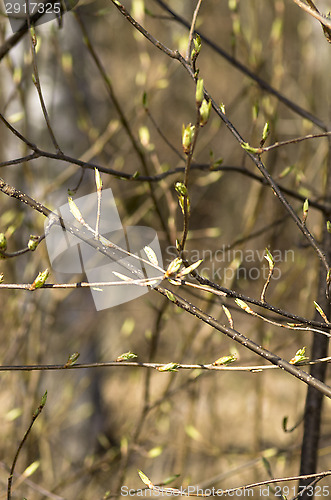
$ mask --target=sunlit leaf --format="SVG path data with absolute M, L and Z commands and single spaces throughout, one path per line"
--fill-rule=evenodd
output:
M 145 246 L 144 249 L 145 254 L 147 255 L 148 259 L 153 265 L 158 266 L 158 260 L 156 255 L 154 251 L 151 247 L 147 246 Z

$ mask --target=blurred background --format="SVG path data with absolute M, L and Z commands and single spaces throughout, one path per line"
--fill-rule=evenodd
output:
M 258 372 L 183 370 L 173 373 L 119 366 L 114 368 L 53 371 L 6 371 L 0 376 L 0 499 L 6 498 L 8 472 L 16 451 L 46 388 L 47 402 L 19 456 L 13 488 L 13 498 L 108 499 L 124 485 L 133 489 L 145 487 L 136 473 L 139 468 L 156 484 L 178 474 L 169 487 L 195 485 L 225 489 L 249 483 L 298 474 L 306 385 L 276 369 Z M 36 27 L 36 58 L 42 91 L 54 135 L 62 151 L 70 157 L 125 173 L 149 176 L 172 172 L 155 183 L 102 174 L 103 187 L 112 189 L 123 226 L 151 226 L 159 236 L 165 269 L 176 255 L 175 243 L 182 235 L 183 219 L 174 185 L 183 180 L 185 160 L 181 145 L 182 126 L 196 121 L 195 85 L 184 69 L 136 32 L 110 1 L 82 1 L 64 17 L 60 28 L 56 20 Z M 318 284 L 319 260 L 269 187 L 251 176 L 259 172 L 221 120 L 213 111 L 207 125 L 200 130 L 189 182 L 191 214 L 186 256 L 190 262 L 203 258 L 201 275 L 250 297 L 259 298 L 268 273 L 268 264 L 264 256 L 266 246 L 275 257 L 276 270 L 266 295 L 267 302 L 292 313 L 312 319 Z M 88 289 L 27 291 L 2 289 L 0 299 L 0 365 L 65 364 L 72 353 L 79 352 L 81 363 L 113 361 L 124 352 L 133 351 L 141 362 L 212 363 L 221 356 L 237 353 L 238 359 L 232 366 L 262 365 L 261 359 L 183 311 L 153 291 L 129 303 L 97 312 Z M 211 42 L 330 128 L 331 90 L 330 49 L 319 23 L 289 0 L 202 1 L 195 28 Z M 294 112 L 219 54 L 204 39 L 196 65 L 209 93 L 221 106 L 246 142 L 258 147 L 265 122 L 270 122 L 269 144 L 320 131 L 316 125 Z M 32 78 L 34 72 L 29 35 L 25 35 L 0 61 L 0 111 L 21 134 L 44 151 L 55 153 Z M 68 162 L 44 157 L 2 165 L 0 177 L 53 210 L 67 202 L 68 190 L 76 197 L 95 192 L 94 171 Z M 267 168 L 278 183 L 296 195 L 285 195 L 300 216 L 304 197 L 323 203 L 328 147 L 324 138 L 277 148 L 262 156 Z M 311 334 L 290 331 L 248 316 L 232 300 L 180 287 L 173 290 L 228 326 L 222 303 L 228 307 L 237 330 L 289 361 L 303 345 L 310 356 Z M 135 19 L 162 43 L 186 56 L 189 30 L 154 0 L 122 1 Z M 31 235 L 44 234 L 44 217 L 23 204 L 0 193 L 0 231 L 6 234 L 9 253 L 25 247 Z M 44 241 L 35 252 L 0 261 L 5 283 L 31 283 L 39 272 L 50 266 Z M 0 123 L 0 161 L 5 163 L 31 154 L 31 149 Z M 331 438 L 330 401 L 325 401 L 318 469 L 329 469 Z M 167 1 L 167 5 L 191 24 L 196 1 Z M 318 241 L 321 237 L 322 212 L 311 207 L 307 225 Z M 12 34 L 2 4 L 0 23 L 1 46 Z M 64 283 L 86 280 L 85 275 L 60 277 Z M 136 149 L 123 125 L 123 115 L 135 139 Z M 329 1 L 315 1 L 320 11 L 326 13 Z M 51 270 L 50 283 L 59 281 Z M 36 462 L 33 474 L 27 467 Z

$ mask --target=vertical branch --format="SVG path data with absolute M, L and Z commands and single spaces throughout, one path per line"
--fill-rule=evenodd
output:
M 195 27 L 198 14 L 202 1 L 203 0 L 198 0 L 196 7 L 194 11 L 191 25 L 189 35 L 188 46 L 187 48 L 186 61 L 189 62 L 190 58 L 192 43 L 195 30 Z
M 44 407 L 46 403 L 47 395 L 47 390 L 42 398 L 40 403 L 38 407 L 34 413 L 30 424 L 23 437 L 19 445 L 17 450 L 10 470 L 10 474 L 8 478 L 7 496 L 7 500 L 11 500 L 12 486 L 12 481 L 16 464 L 21 450 L 31 430 L 34 423 L 40 414 Z
M 129 122 L 115 93 L 111 80 L 106 72 L 99 56 L 94 48 L 80 14 L 78 10 L 74 10 L 74 14 L 83 35 L 84 42 L 90 54 L 93 59 L 104 82 L 110 99 L 114 106 L 122 124 L 128 136 L 132 146 L 141 164 L 143 170 L 146 175 L 149 175 L 148 164 L 144 152 L 140 146 L 134 135 Z M 170 241 L 170 236 L 168 227 L 165 219 L 159 207 L 151 181 L 148 184 L 152 200 L 157 214 L 160 220 L 162 227 L 166 234 L 169 241 Z M 117 8 L 126 10 L 123 7 L 116 4 Z
M 39 98 L 40 103 L 45 120 L 49 134 L 56 151 L 61 154 L 62 152 L 56 139 L 50 122 L 45 102 L 43 96 L 39 77 L 39 73 L 37 63 L 37 59 L 36 52 L 35 48 L 37 43 L 37 39 L 33 28 L 30 23 L 29 6 L 29 0 L 26 0 L 25 4 L 26 8 L 27 16 L 27 24 L 30 31 L 31 52 L 32 56 L 33 64 L 33 82 L 36 88 Z

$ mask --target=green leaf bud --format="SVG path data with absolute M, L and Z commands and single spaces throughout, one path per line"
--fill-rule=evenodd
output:
M 210 101 L 207 102 L 204 98 L 199 109 L 200 115 L 200 125 L 201 127 L 205 125 L 208 121 L 210 114 L 212 102 Z

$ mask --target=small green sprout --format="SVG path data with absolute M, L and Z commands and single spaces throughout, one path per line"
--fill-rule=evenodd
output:
M 136 358 L 138 356 L 130 351 L 129 351 L 122 354 L 116 358 L 116 362 L 118 362 L 130 360 Z
M 31 285 L 29 289 L 31 291 L 36 289 L 39 288 L 43 287 L 49 275 L 49 270 L 46 268 L 43 272 L 39 272 L 39 273 Z
M 183 124 L 182 131 L 182 144 L 183 150 L 185 154 L 189 154 L 190 153 L 193 140 L 195 131 L 195 126 L 190 123 L 185 127 Z
M 296 364 L 298 363 L 309 359 L 309 358 L 305 356 L 306 347 L 303 347 L 297 351 L 295 355 L 295 356 L 288 362 L 292 364 Z

